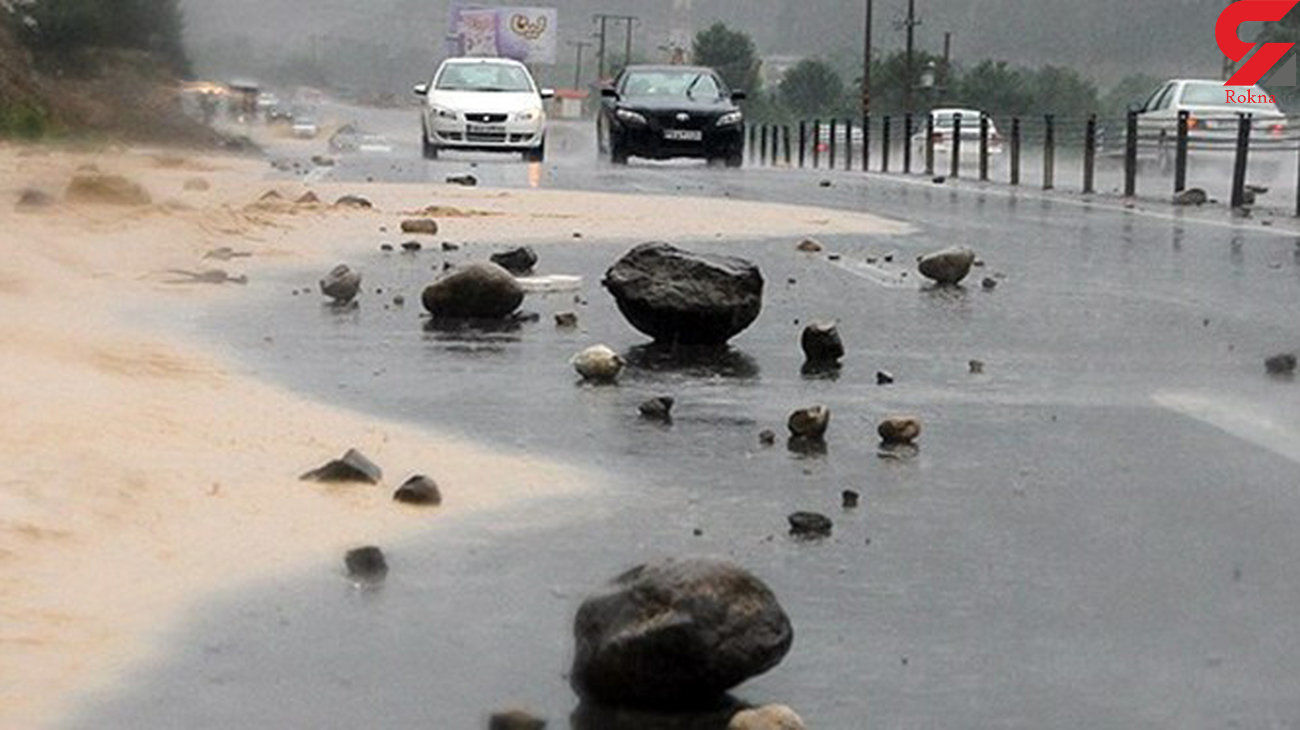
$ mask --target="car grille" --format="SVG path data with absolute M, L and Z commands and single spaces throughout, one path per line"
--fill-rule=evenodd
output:
M 496 143 L 504 143 L 508 136 L 504 133 L 485 133 L 471 132 L 466 135 L 468 141 L 473 142 Z
M 494 124 L 504 123 L 507 119 L 508 114 L 494 113 L 466 113 L 465 118 L 471 123 Z
M 690 114 L 687 120 L 683 121 L 678 118 L 678 112 L 662 112 L 654 115 L 654 119 L 661 128 L 668 129 L 684 129 L 693 130 L 706 129 L 710 120 L 709 118 L 702 114 Z

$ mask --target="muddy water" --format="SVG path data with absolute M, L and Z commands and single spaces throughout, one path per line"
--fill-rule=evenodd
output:
M 249 304 L 213 315 L 202 328 L 260 374 L 346 406 L 459 431 L 493 445 L 577 461 L 605 475 L 605 489 L 579 499 L 534 501 L 505 512 L 440 524 L 424 538 L 387 547 L 393 571 L 381 590 L 361 592 L 342 579 L 333 555 L 296 579 L 221 598 L 173 638 L 171 654 L 118 694 L 88 702 L 75 728 L 366 727 L 477 728 L 488 709 L 523 704 L 565 727 L 576 702 L 566 683 L 571 617 L 587 588 L 646 558 L 696 553 L 729 556 L 768 580 L 796 625 L 795 647 L 781 667 L 739 688 L 743 701 L 791 703 L 816 728 L 907 727 L 1165 728 L 1290 727 L 1300 716 L 1300 634 L 1292 630 L 1300 582 L 1292 557 L 1300 551 L 1300 499 L 1292 461 L 1159 403 L 1158 392 L 1224 396 L 1285 432 L 1295 427 L 1295 385 L 1263 380 L 1256 355 L 1291 331 L 1298 290 L 1291 242 L 1158 224 L 1112 228 L 1085 215 L 1068 232 L 988 247 L 983 275 L 1007 274 L 995 291 L 925 292 L 902 274 L 917 251 L 947 243 L 955 232 L 940 229 L 898 240 L 828 240 L 842 264 L 794 253 L 791 241 L 693 245 L 754 258 L 769 281 L 764 314 L 725 357 L 674 363 L 635 358 L 644 339 L 625 325 L 597 280 L 625 247 L 599 243 L 540 246 L 541 273 L 583 275 L 583 291 L 528 298 L 542 321 L 496 332 L 426 330 L 418 315 L 418 292 L 443 262 L 484 258 L 494 247 L 476 243 L 455 254 L 376 255 L 362 262 L 368 293 L 356 311 L 336 312 L 289 290 L 312 287 L 316 271 L 254 286 Z M 782 428 L 791 408 L 827 402 L 835 414 L 824 454 L 760 447 L 758 431 Z M 801 324 L 815 317 L 839 318 L 850 355 L 837 376 L 803 376 L 797 344 Z M 566 361 L 575 351 L 605 342 L 637 360 L 617 388 L 580 386 Z M 927 426 L 918 455 L 882 459 L 872 435 L 877 418 L 898 411 L 920 414 Z M 822 543 L 797 543 L 785 536 L 785 515 L 796 510 L 820 510 L 835 519 L 834 536 Z M 641 421 L 636 404 L 658 394 L 679 400 L 671 426 Z M 579 330 L 556 330 L 549 318 L 562 309 L 579 312 Z M 862 507 L 847 512 L 838 505 L 844 488 L 862 492 Z M 893 251 L 896 262 L 868 271 L 862 261 Z M 876 386 L 878 368 L 898 377 L 894 386 Z M 984 376 L 968 374 L 972 357 L 988 363 Z M 972 210 L 971 231 L 990 224 Z

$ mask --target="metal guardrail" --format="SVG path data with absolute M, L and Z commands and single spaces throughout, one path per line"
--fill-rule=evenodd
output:
M 1280 120 L 1258 119 L 1249 113 L 1198 121 L 1184 111 L 1171 126 L 1146 123 L 1133 111 L 1122 117 L 1058 117 L 1048 114 L 1040 118 L 982 116 L 971 120 L 955 116 L 951 132 L 945 135 L 949 165 L 945 175 L 954 179 L 975 171 L 980 182 L 993 180 L 992 148 L 997 145 L 1007 152 L 1006 183 L 1017 187 L 1024 179 L 1024 150 L 1042 149 L 1042 189 L 1055 189 L 1058 153 L 1079 153 L 1082 158 L 1081 193 L 1095 193 L 1098 159 L 1122 159 L 1125 197 L 1136 197 L 1141 167 L 1153 161 L 1164 172 L 1172 172 L 1174 194 L 1187 190 L 1190 159 L 1210 153 L 1232 161 L 1231 207 L 1242 208 L 1247 202 L 1247 178 L 1252 157 L 1300 153 L 1300 114 Z M 799 121 L 796 133 L 790 126 L 751 125 L 747 134 L 749 164 L 819 169 L 892 173 L 893 152 L 901 145 L 901 174 L 917 173 L 919 152 L 925 175 L 936 175 L 935 124 L 928 114 L 922 127 L 910 113 L 896 119 L 891 115 L 855 120 L 840 119 Z M 1296 216 L 1300 218 L 1300 163 L 1298 159 Z M 902 140 L 892 136 L 900 120 Z M 1006 136 L 993 130 L 1010 130 Z M 873 147 L 873 132 L 879 135 Z

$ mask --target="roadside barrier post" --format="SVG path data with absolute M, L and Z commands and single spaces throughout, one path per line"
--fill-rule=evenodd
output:
M 1253 119 L 1253 114 L 1239 114 L 1231 198 L 1231 208 L 1236 209 L 1244 205 L 1250 133 Z
M 817 170 L 820 166 L 821 124 L 819 119 L 814 119 L 813 123 L 812 132 L 813 168 Z
M 912 153 L 911 140 L 914 131 L 913 126 L 913 116 L 911 112 L 907 112 L 904 116 L 903 145 L 903 173 L 910 174 L 912 170 Z
M 828 137 L 828 168 L 834 170 L 837 158 L 837 138 L 838 120 L 832 117 L 829 124 Z
M 962 113 L 955 113 L 953 121 L 953 136 L 950 151 L 951 158 L 950 163 L 950 170 L 951 176 L 955 181 L 959 176 L 960 170 L 962 132 Z
M 1053 114 L 1046 114 L 1045 120 L 1043 190 L 1054 190 L 1055 154 L 1055 119 Z
M 1083 193 L 1090 194 L 1095 192 L 1095 168 L 1096 146 L 1097 114 L 1091 114 L 1088 118 L 1085 129 L 1084 150 Z
M 987 182 L 989 178 L 989 119 L 987 115 L 981 114 L 980 121 L 979 154 L 979 179 L 983 182 Z
M 1021 121 L 1019 117 L 1013 117 L 1012 121 L 1011 136 L 1010 175 L 1010 184 L 1013 186 L 1019 186 L 1021 177 Z
M 881 170 L 884 174 L 889 172 L 890 162 L 891 140 L 891 117 L 887 115 L 882 118 L 882 159 Z
M 807 144 L 807 126 L 806 121 L 802 120 L 799 123 L 799 137 L 798 164 L 801 169 L 805 167 Z
M 845 121 L 845 171 L 852 171 L 853 149 L 853 144 L 852 133 L 853 129 L 852 120 L 850 119 Z
M 864 115 L 862 118 L 863 144 L 862 149 L 862 171 L 865 173 L 870 171 L 870 142 L 871 138 L 870 125 L 871 119 L 870 115 Z
M 1186 189 L 1188 150 L 1188 142 L 1190 122 L 1190 112 L 1186 110 L 1180 110 L 1178 114 L 1178 123 L 1176 140 L 1175 161 L 1174 192 L 1178 193 Z
M 929 176 L 934 176 L 935 172 L 935 159 L 934 118 L 932 114 L 927 114 L 926 126 L 925 151 L 925 173 Z
M 747 140 L 746 149 L 748 160 L 750 165 L 754 165 L 756 158 L 756 145 L 755 143 L 757 130 L 754 125 L 747 125 Z
M 1136 194 L 1137 160 L 1138 144 L 1138 111 L 1130 109 L 1127 114 L 1126 131 L 1125 172 L 1125 196 L 1133 198 Z
M 786 167 L 792 167 L 791 142 L 791 130 L 788 124 L 783 126 L 784 135 L 784 159 Z

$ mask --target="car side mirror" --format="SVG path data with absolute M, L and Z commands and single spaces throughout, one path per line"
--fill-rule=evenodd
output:
M 427 96 L 429 92 L 429 84 L 425 83 L 422 83 L 414 85 L 413 90 L 414 94 L 420 96 Z
M 551 99 L 555 97 L 555 90 L 550 88 L 542 88 L 540 91 L 540 97 L 545 100 L 547 99 Z
M 747 96 L 746 92 L 742 91 L 733 91 L 731 95 L 732 101 L 741 101 L 746 100 Z
M 619 98 L 618 92 L 612 87 L 602 87 L 600 91 L 602 98 L 607 98 L 615 100 Z

